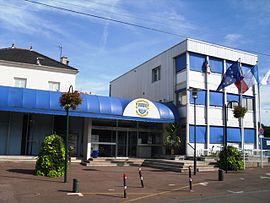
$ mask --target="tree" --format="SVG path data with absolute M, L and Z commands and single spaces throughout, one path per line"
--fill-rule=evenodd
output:
M 236 147 L 230 146 L 228 146 L 227 149 L 225 147 L 222 151 L 220 151 L 219 155 L 219 159 L 218 163 L 219 167 L 220 168 L 224 170 L 229 169 L 227 170 L 232 170 L 236 171 L 239 170 L 243 170 L 244 168 L 244 164 L 242 159 L 241 154 Z M 226 151 L 227 150 L 227 153 Z
M 37 161 L 36 163 L 35 174 L 38 176 L 59 177 L 64 175 L 65 155 L 65 146 L 63 140 L 59 135 L 53 134 L 52 135 L 46 136 L 43 143 L 42 148 Z
M 177 133 L 179 130 L 179 125 L 176 123 L 170 123 L 166 128 L 166 134 L 164 138 L 164 145 L 169 148 L 169 149 L 171 152 L 171 154 L 175 154 L 174 153 L 179 151 L 178 147 L 180 146 L 181 142 L 180 136 L 177 135 Z

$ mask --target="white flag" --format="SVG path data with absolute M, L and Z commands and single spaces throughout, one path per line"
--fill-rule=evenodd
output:
M 265 75 L 261 81 L 261 85 L 266 85 L 270 84 L 270 69 Z

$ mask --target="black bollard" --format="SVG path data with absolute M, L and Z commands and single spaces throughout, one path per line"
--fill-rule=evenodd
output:
M 77 179 L 73 179 L 73 192 L 75 193 L 79 193 L 79 180 Z
M 124 198 L 127 198 L 127 180 L 126 182 L 127 178 L 127 177 L 125 173 L 123 175 L 123 179 L 124 193 Z
M 219 169 L 218 172 L 218 181 L 223 181 L 224 179 L 224 171 L 221 169 Z
M 192 192 L 192 181 L 191 170 L 191 166 L 189 166 L 189 182 L 190 192 Z
M 144 188 L 143 176 L 142 175 L 141 168 L 137 169 L 139 170 L 139 175 L 142 189 L 143 188 Z

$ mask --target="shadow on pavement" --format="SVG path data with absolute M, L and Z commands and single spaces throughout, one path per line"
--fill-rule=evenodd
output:
M 100 170 L 94 169 L 82 169 L 85 171 L 98 171 Z
M 6 171 L 10 172 L 17 173 L 25 174 L 34 175 L 35 170 L 31 169 L 9 169 Z

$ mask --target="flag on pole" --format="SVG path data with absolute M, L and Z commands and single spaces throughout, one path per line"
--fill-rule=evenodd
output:
M 207 57 L 205 60 L 205 61 L 204 65 L 206 73 L 209 74 L 211 74 L 211 70 L 210 65 Z
M 270 70 L 268 70 L 268 71 L 263 78 L 260 83 L 262 84 L 260 85 L 266 85 L 270 84 Z
M 259 79 L 258 76 L 258 69 L 257 65 L 254 65 L 252 68 L 245 73 L 243 75 L 243 79 L 239 81 L 235 82 L 236 87 L 238 88 L 239 92 L 244 93 L 251 87 L 256 84 L 258 84 Z
M 240 68 L 240 62 L 238 61 L 236 61 L 228 68 L 223 76 L 222 80 L 220 84 L 217 89 L 217 91 L 221 90 L 223 88 L 232 84 L 241 80 L 242 78 L 242 72 Z

